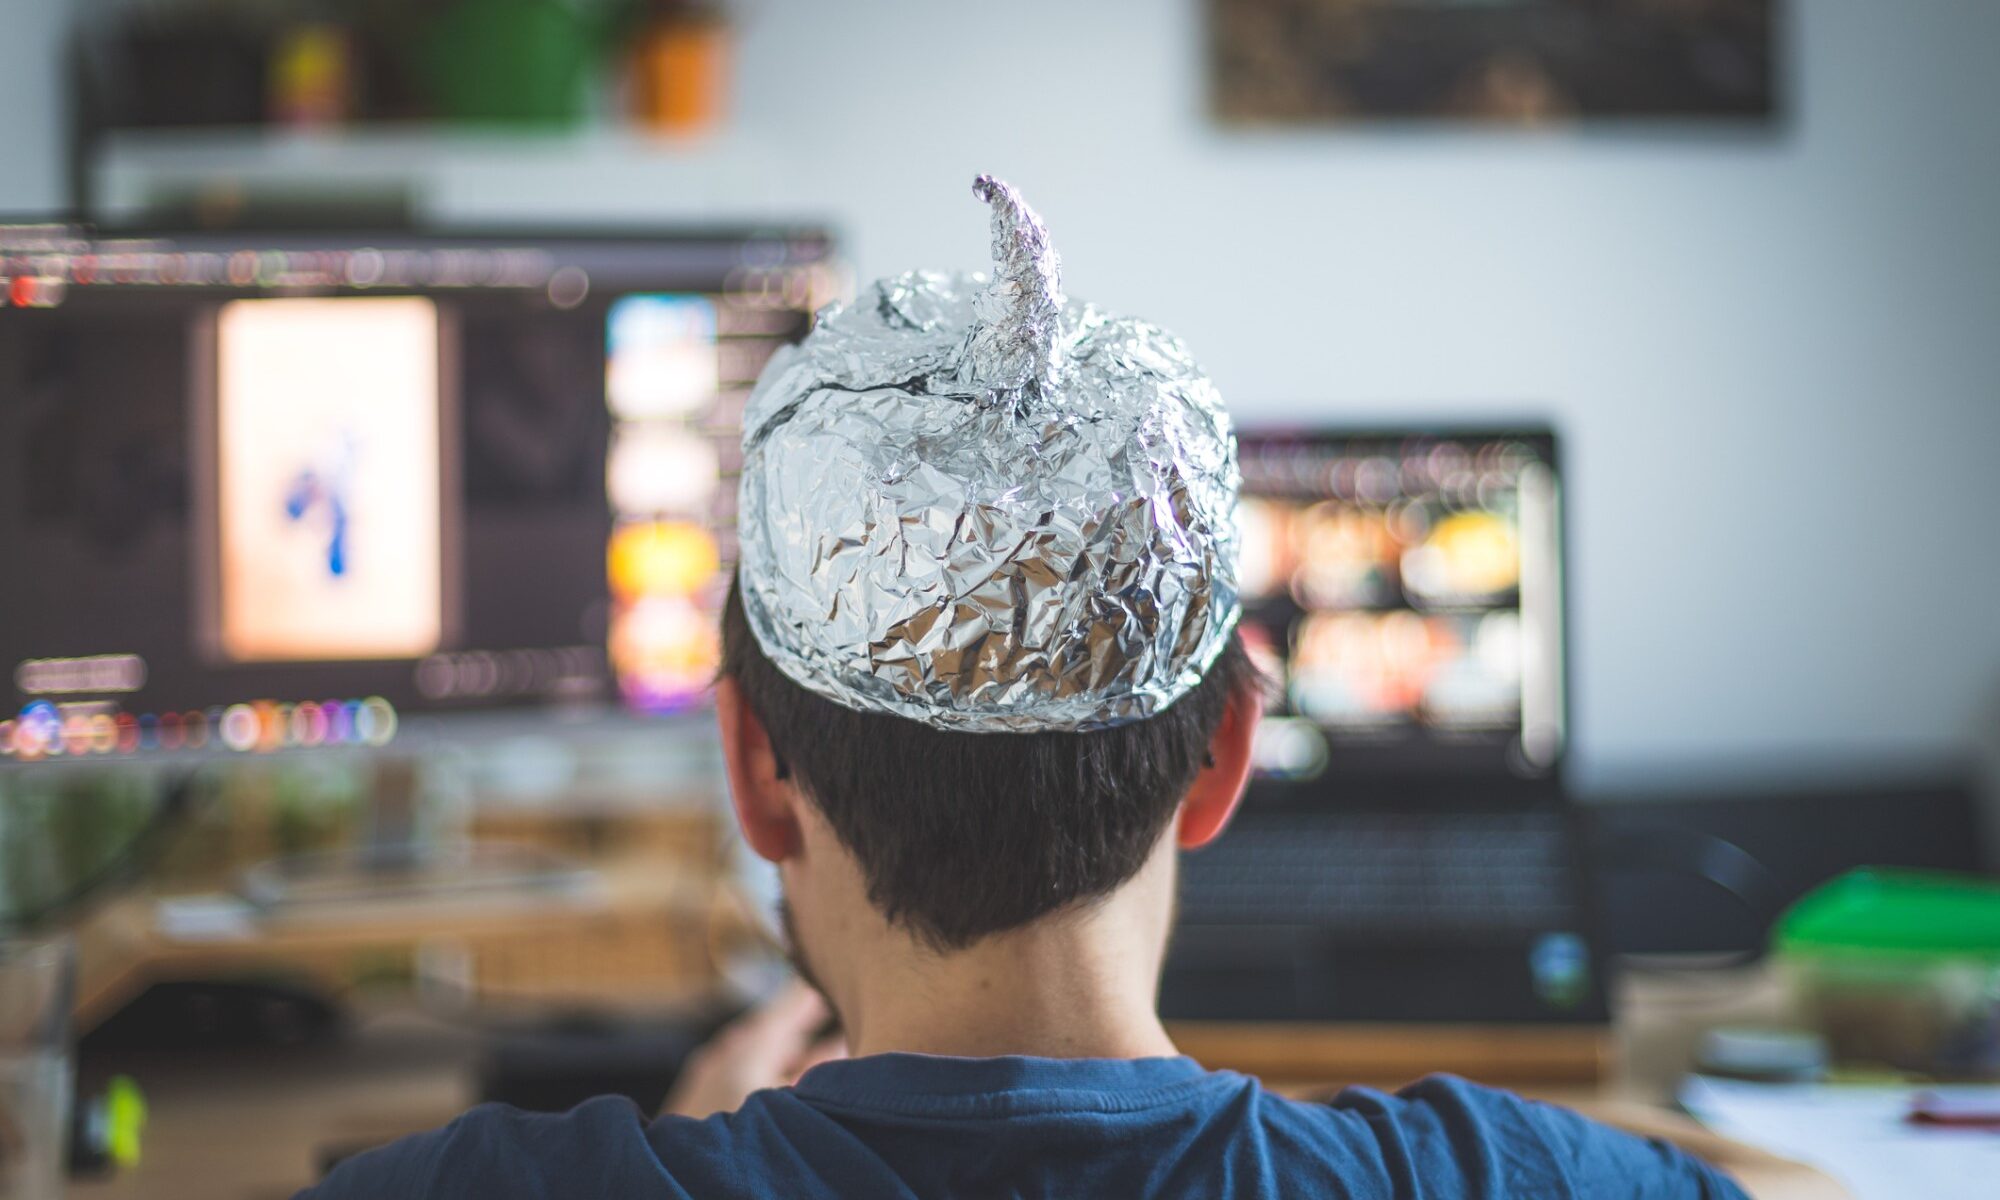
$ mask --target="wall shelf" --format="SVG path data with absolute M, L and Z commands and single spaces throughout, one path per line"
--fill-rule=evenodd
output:
M 198 199 L 226 201 L 233 197 L 340 196 L 401 199 L 412 214 L 427 220 L 466 223 L 527 223 L 553 209 L 583 222 L 598 220 L 700 221 L 801 219 L 816 216 L 783 207 L 783 156 L 734 134 L 694 140 L 677 140 L 613 125 L 543 130 L 412 124 L 306 131 L 247 128 L 120 130 L 105 135 L 91 160 L 98 218 L 109 222 L 132 221 L 163 200 L 185 207 Z

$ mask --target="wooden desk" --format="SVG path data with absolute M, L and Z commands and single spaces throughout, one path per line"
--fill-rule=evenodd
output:
M 279 1200 L 314 1179 L 321 1150 L 338 1144 L 371 1144 L 443 1124 L 475 1101 L 473 1078 L 481 1047 L 475 1032 L 406 1010 L 367 1018 L 349 1041 L 340 1046 L 266 1055 L 148 1056 L 115 1064 L 141 1081 L 152 1108 L 142 1165 L 124 1176 L 72 1186 L 71 1200 Z M 1767 1013 L 1779 994 L 1767 973 L 1752 970 L 1684 977 L 1630 979 L 1620 992 L 1622 1018 L 1611 1051 L 1611 1074 L 1597 1086 L 1560 1078 L 1517 1083 L 1524 1092 L 1570 1104 L 1610 1100 L 1663 1103 L 1688 1060 L 1686 1055 L 1704 1024 Z M 1356 1071 L 1329 1070 L 1314 1080 L 1285 1075 L 1282 1090 L 1295 1094 L 1326 1092 L 1343 1083 L 1369 1082 L 1369 1063 Z M 1343 1043 L 1357 1045 L 1349 1031 L 1336 1031 L 1315 1043 L 1321 1051 Z M 1516 1071 L 1522 1063 L 1504 1056 L 1498 1065 Z
M 1182 1052 L 1210 1066 L 1256 1075 L 1272 1088 L 1324 1088 L 1329 1081 L 1392 1088 L 1426 1073 L 1449 1072 L 1497 1086 L 1596 1088 L 1612 1080 L 1616 1056 L 1612 1030 L 1583 1027 L 1475 1027 L 1408 1024 L 1328 1025 L 1281 1023 L 1170 1023 L 1168 1031 Z
M 618 1001 L 665 1003 L 714 987 L 715 892 L 709 880 L 645 860 L 602 869 L 594 886 L 575 894 L 531 894 L 519 899 L 420 905 L 365 904 L 288 920 L 263 921 L 205 936 L 174 936 L 161 928 L 154 898 L 123 899 L 93 914 L 77 935 L 79 985 L 74 1021 L 86 1031 L 156 981 L 285 975 L 339 996 L 349 990 L 358 965 L 393 963 L 413 973 L 418 955 L 442 950 L 460 953 L 478 974 L 478 991 L 489 999 Z M 733 926 L 723 926 L 721 936 L 734 937 Z
M 328 1146 L 374 1144 L 445 1123 L 475 1102 L 474 1072 L 479 1053 L 478 1037 L 466 1030 L 410 1013 L 371 1018 L 341 1045 L 265 1053 L 120 1055 L 113 1067 L 136 1078 L 147 1095 L 149 1115 L 141 1163 L 134 1170 L 101 1180 L 72 1182 L 68 1200 L 281 1200 L 319 1177 L 319 1155 Z

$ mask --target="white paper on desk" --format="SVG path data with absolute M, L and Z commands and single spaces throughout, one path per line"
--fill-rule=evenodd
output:
M 177 896 L 158 901 L 155 906 L 155 924 L 159 933 L 170 940 L 190 942 L 236 940 L 250 937 L 255 931 L 255 913 L 251 905 L 237 897 L 224 894 Z
M 1692 1075 L 1683 1086 L 1680 1101 L 1701 1122 L 1720 1134 L 1817 1167 L 1843 1182 L 1858 1200 L 1993 1200 L 2000 1182 L 2000 1132 L 1923 1127 L 1907 1122 L 1914 1088 L 1895 1086 L 1759 1084 Z M 1946 1093 L 1988 1089 L 1933 1087 L 1920 1090 Z

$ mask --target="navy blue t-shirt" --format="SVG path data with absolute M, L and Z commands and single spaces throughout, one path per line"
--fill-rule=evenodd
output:
M 718 1197 L 1006 1197 L 1334 1197 L 1343 1200 L 1565 1200 L 1743 1200 L 1743 1193 L 1719 1172 L 1669 1145 L 1611 1130 L 1569 1112 L 1445 1076 L 1426 1080 L 1396 1095 L 1351 1088 L 1329 1103 L 1290 1102 L 1238 1073 L 1208 1073 L 1190 1059 L 1064 1060 L 1016 1057 L 973 1059 L 891 1054 L 819 1065 L 792 1088 L 756 1092 L 739 1111 L 702 1120 L 670 1117 L 649 1122 L 625 1099 L 599 1098 L 558 1117 L 490 1105 L 473 1110 L 448 1126 L 348 1160 L 299 1200 L 706 1200 Z

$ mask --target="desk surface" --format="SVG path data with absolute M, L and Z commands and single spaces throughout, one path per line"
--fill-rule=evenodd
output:
M 404 1011 L 369 1018 L 342 1045 L 276 1054 L 151 1055 L 121 1059 L 117 1067 L 138 1078 L 152 1106 L 143 1162 L 136 1170 L 108 1180 L 75 1183 L 71 1200 L 279 1200 L 317 1177 L 317 1159 L 328 1146 L 371 1144 L 444 1123 L 475 1101 L 473 1072 L 480 1046 L 474 1031 Z M 1622 988 L 1613 1077 L 1595 1090 L 1560 1084 L 1522 1089 L 1559 1102 L 1611 1098 L 1663 1103 L 1687 1063 L 1701 1026 L 1773 1012 L 1780 993 L 1765 971 L 1736 971 L 1665 977 L 1635 977 Z M 1325 1091 L 1358 1079 L 1332 1077 L 1286 1086 L 1287 1091 Z

